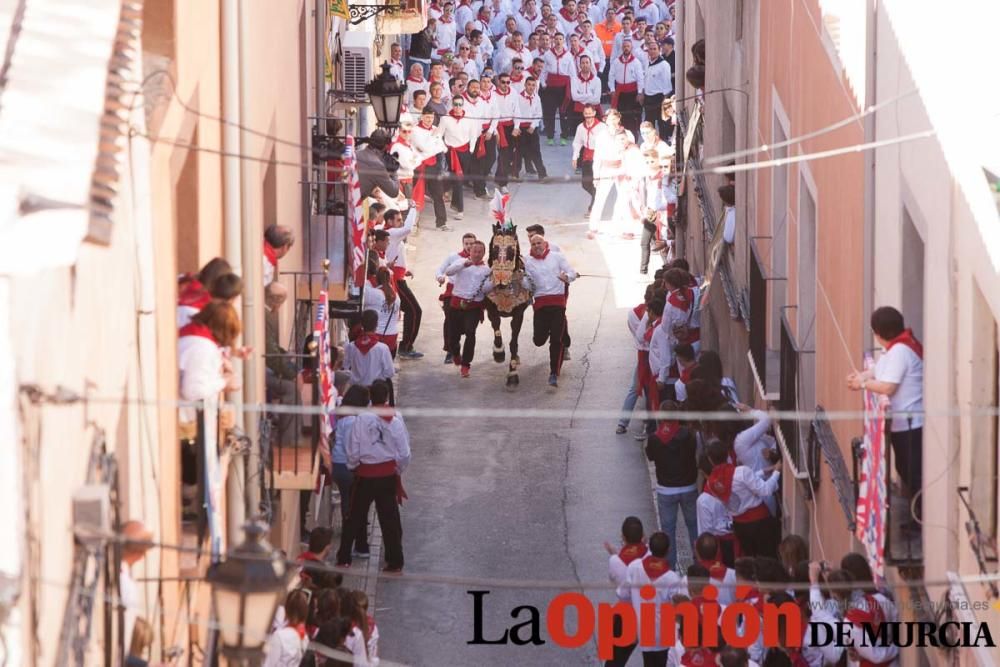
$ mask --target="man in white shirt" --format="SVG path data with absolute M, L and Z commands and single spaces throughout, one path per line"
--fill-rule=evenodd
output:
M 608 196 L 613 188 L 617 188 L 618 180 L 622 173 L 624 150 L 617 136 L 624 133 L 627 138 L 632 138 L 631 133 L 622 127 L 622 116 L 615 108 L 607 112 L 605 119 L 607 130 L 597 137 L 594 152 L 594 163 L 593 167 L 596 193 L 590 215 L 588 237 L 592 239 L 598 234 Z M 615 211 L 620 209 L 624 198 L 620 189 L 616 198 Z
M 736 539 L 732 531 L 732 518 L 724 503 L 718 498 L 707 490 L 703 490 L 699 495 L 696 504 L 696 512 L 699 535 L 711 534 L 719 544 L 720 558 L 723 563 L 730 567 L 735 563 L 736 545 Z
M 603 73 L 606 60 L 606 56 L 601 42 L 595 35 L 593 31 L 593 23 L 589 20 L 581 23 L 580 39 L 580 44 L 586 54 L 590 55 L 593 65 L 593 69 L 599 76 L 602 71 Z
M 727 567 L 723 560 L 719 541 L 711 532 L 700 533 L 695 543 L 694 555 L 697 563 L 705 567 L 711 582 L 716 588 L 718 592 L 718 602 L 723 606 L 733 603 L 735 596 L 736 574 L 732 568 Z
M 433 201 L 437 229 L 441 231 L 449 231 L 447 224 L 447 211 L 443 197 L 443 186 L 441 178 L 442 166 L 442 155 L 446 152 L 446 148 L 437 130 L 434 126 L 435 112 L 428 107 L 423 111 L 418 124 L 414 127 L 412 135 L 413 147 L 421 158 L 420 166 L 415 170 L 414 193 L 413 197 L 418 207 L 422 209 L 425 189 Z
M 643 154 L 647 171 L 643 184 L 642 234 L 640 244 L 641 253 L 639 273 L 643 275 L 648 274 L 650 257 L 654 242 L 666 248 L 666 231 L 667 215 L 672 193 L 669 182 L 669 175 L 662 167 L 660 158 L 656 150 L 645 150 Z M 662 264 L 666 265 L 666 255 L 661 253 Z
M 591 197 L 587 212 L 587 216 L 591 213 L 596 193 L 594 182 L 594 163 L 595 149 L 598 141 L 607 130 L 606 126 L 597 119 L 596 105 L 589 103 L 584 103 L 581 107 L 583 122 L 577 126 L 572 147 L 572 166 L 574 170 L 579 166 L 582 174 L 581 186 Z M 597 90 L 596 94 L 599 98 L 601 85 L 599 80 L 592 72 L 586 82 Z M 589 60 L 584 56 L 584 64 L 589 68 Z M 574 88 L 575 93 L 580 89 Z
M 615 588 L 617 602 L 631 603 L 631 595 L 628 585 L 628 569 L 631 563 L 642 559 L 648 555 L 648 549 L 644 541 L 644 529 L 641 520 L 634 516 L 628 516 L 622 523 L 622 547 L 616 551 L 609 542 L 604 544 L 609 554 L 609 579 Z M 636 641 L 626 646 L 614 646 L 611 665 L 625 665 L 639 642 Z M 615 615 L 613 623 L 612 637 L 621 637 L 623 629 L 621 616 Z
M 395 372 L 391 353 L 388 346 L 380 341 L 375 332 L 378 325 L 378 313 L 374 310 L 365 310 L 361 316 L 362 334 L 345 344 L 343 370 L 351 372 L 351 384 L 369 387 L 377 380 L 381 380 L 391 385 Z
M 522 35 L 530 35 L 541 22 L 541 15 L 538 13 L 536 0 L 524 0 L 522 7 L 516 18 L 518 29 Z
M 265 287 L 278 278 L 278 260 L 288 253 L 294 243 L 294 233 L 289 227 L 272 223 L 264 230 L 263 277 L 263 283 Z
M 351 566 L 351 548 L 355 535 L 364 530 L 370 505 L 374 501 L 385 549 L 386 565 L 383 572 L 400 574 L 404 564 L 402 545 L 402 530 L 398 506 L 406 496 L 400 478 L 410 461 L 411 455 L 409 434 L 402 417 L 388 406 L 389 389 L 384 382 L 377 381 L 372 384 L 370 392 L 373 412 L 365 412 L 357 416 L 346 445 L 347 467 L 354 472 L 353 498 L 348 522 L 343 531 L 337 557 L 337 566 Z
M 470 156 L 470 167 L 468 175 L 471 179 L 474 196 L 479 199 L 487 199 L 485 176 L 490 173 L 495 160 L 496 146 L 496 122 L 491 101 L 492 93 L 489 98 L 482 94 L 482 89 L 480 80 L 471 79 L 468 84 L 464 97 L 465 107 L 465 115 L 480 128 L 480 132 L 475 142 L 475 147 Z
M 923 449 L 922 445 L 923 409 L 923 346 L 905 325 L 903 315 L 894 308 L 886 306 L 875 309 L 871 317 L 871 326 L 876 342 L 886 350 L 873 368 L 851 374 L 848 378 L 848 389 L 865 390 L 887 397 L 892 415 L 890 438 L 896 469 L 910 498 L 922 490 Z M 903 525 L 906 530 L 912 532 L 920 530 L 917 521 L 922 517 L 922 504 L 918 498 L 914 516 Z
M 449 52 L 454 52 L 456 43 L 458 30 L 454 15 L 454 4 L 448 1 L 443 7 L 443 11 L 441 16 L 437 21 L 436 31 L 437 51 L 438 58 Z
M 548 145 L 553 145 L 555 133 L 555 116 L 558 109 L 560 119 L 561 145 L 567 145 L 571 134 L 569 118 L 570 87 L 571 81 L 576 75 L 576 68 L 573 56 L 566 47 L 564 34 L 555 35 L 553 48 L 544 54 L 544 87 L 541 93 L 545 131 Z
M 459 4 L 455 12 L 455 18 L 457 25 L 462 27 L 463 31 L 469 22 L 470 23 L 474 21 L 476 14 L 472 4 L 471 0 L 459 0 Z
M 408 285 L 407 277 L 413 276 L 408 270 L 406 256 L 407 240 L 415 226 L 417 215 L 415 203 L 410 200 L 405 219 L 398 210 L 388 210 L 385 214 L 385 230 L 389 235 L 389 243 L 386 252 L 387 263 L 391 268 L 400 302 L 400 308 L 403 315 L 403 335 L 398 348 L 398 357 L 413 360 L 424 357 L 423 353 L 414 350 L 413 345 L 419 333 L 422 316 L 422 308 Z
M 429 89 L 430 81 L 424 77 L 422 64 L 416 62 L 410 65 L 410 73 L 405 82 L 407 88 L 404 95 L 404 100 L 408 107 L 413 105 L 413 94 L 418 91 L 426 91 Z
M 404 65 L 402 59 L 402 46 L 398 43 L 393 43 L 390 47 L 390 58 L 389 63 L 390 67 L 390 71 L 395 78 L 399 81 L 403 81 L 405 74 Z
M 780 478 L 780 461 L 771 468 L 769 477 L 765 477 L 746 466 L 735 466 L 729 462 L 728 447 L 716 438 L 707 443 L 708 459 L 713 467 L 706 483 L 706 490 L 724 503 L 733 519 L 733 528 L 743 556 L 777 558 L 777 548 L 781 537 L 778 519 L 770 515 L 765 500 L 777 491 Z
M 579 277 L 562 254 L 551 250 L 544 237 L 538 234 L 531 237 L 529 257 L 524 258 L 526 287 L 533 290 L 534 327 L 533 334 L 533 342 L 537 348 L 549 343 L 550 373 L 548 382 L 550 386 L 557 387 L 564 351 L 566 324 L 567 285 Z
M 675 645 L 667 641 L 661 622 L 662 606 L 672 604 L 674 595 L 686 593 L 680 574 L 671 570 L 667 558 L 671 539 L 664 532 L 655 532 L 649 538 L 649 555 L 642 559 L 633 561 L 628 568 L 627 581 L 628 589 L 638 623 L 637 635 L 643 637 L 654 635 L 656 640 L 650 645 L 639 646 L 643 653 L 643 664 L 649 665 L 654 664 L 665 665 L 669 650 Z M 642 609 L 653 606 L 653 627 L 644 626 L 643 619 L 650 617 Z M 652 599 L 645 599 L 642 594 L 642 589 L 646 586 L 654 586 L 655 594 Z
M 465 117 L 465 99 L 457 96 L 452 102 L 452 107 L 447 116 L 441 118 L 439 128 L 448 151 L 448 161 L 450 173 L 451 205 L 454 219 L 461 221 L 464 217 L 464 182 L 466 174 L 473 173 L 472 162 L 476 143 L 481 133 L 479 122 Z
M 622 46 L 621 55 L 612 60 L 609 75 L 609 86 L 612 91 L 612 107 L 618 110 L 622 115 L 622 125 L 632 132 L 633 136 L 637 135 L 640 123 L 641 107 L 640 99 L 644 91 L 644 75 L 641 62 L 632 53 L 632 38 L 624 37 L 621 42 Z M 623 28 L 621 35 L 626 34 Z
M 516 140 L 513 132 L 514 128 L 514 116 L 518 115 L 517 94 L 511 89 L 511 74 L 500 71 L 497 75 L 497 86 L 492 95 L 492 107 L 497 129 L 497 164 L 495 176 L 496 185 L 505 192 L 511 176 L 518 176 L 514 171 L 514 161 Z
M 450 301 L 451 317 L 450 329 L 451 337 L 450 348 L 454 364 L 461 367 L 461 377 L 466 378 L 470 377 L 471 364 L 474 359 L 476 342 L 476 330 L 483 319 L 484 299 L 493 286 L 490 279 L 491 270 L 484 260 L 486 253 L 485 243 L 477 240 L 471 244 L 468 258 L 460 258 L 445 270 L 445 275 L 451 278 L 453 287 Z M 461 340 L 465 336 L 464 346 Z
M 649 58 L 649 63 L 644 72 L 643 92 L 639 100 L 644 109 L 645 121 L 655 124 L 662 139 L 667 136 L 668 126 L 662 119 L 662 113 L 661 109 L 663 100 L 673 94 L 673 75 L 669 63 L 660 54 L 660 48 L 654 41 L 647 45 L 646 51 Z
M 547 173 L 542 159 L 538 129 L 542 120 L 542 106 L 540 98 L 536 93 L 538 83 L 535 78 L 528 76 L 525 81 L 525 90 L 517 98 L 517 119 L 513 132 L 516 141 L 517 149 L 514 160 L 513 174 L 519 174 L 522 159 L 528 171 L 534 170 L 537 174 L 539 182 L 547 182 Z

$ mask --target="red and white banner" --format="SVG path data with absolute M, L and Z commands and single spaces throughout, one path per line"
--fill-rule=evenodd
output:
M 877 582 L 883 582 L 885 574 L 884 552 L 885 544 L 888 495 L 888 483 L 886 466 L 885 405 L 881 395 L 864 390 L 864 457 L 860 464 L 860 473 L 857 512 L 856 535 L 865 547 L 870 565 Z M 866 371 L 874 363 L 868 355 L 865 360 Z
M 498 187 L 494 193 L 490 206 L 491 214 L 497 223 L 504 224 L 506 221 L 506 211 L 510 198 L 510 194 L 502 194 Z
M 365 275 L 363 267 L 365 262 L 366 238 L 366 231 L 359 179 L 358 179 L 355 142 L 353 136 L 347 136 L 345 141 L 344 168 L 350 175 L 350 179 L 348 191 L 348 223 L 351 227 L 352 233 L 352 274 L 355 278 L 355 287 L 360 289 Z

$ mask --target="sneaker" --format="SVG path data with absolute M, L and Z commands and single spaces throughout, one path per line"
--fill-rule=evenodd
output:
M 453 356 L 453 362 L 455 366 L 461 366 L 461 357 L 459 356 Z
M 540 183 L 547 183 L 550 179 L 546 176 L 540 176 L 537 182 Z
M 469 378 L 470 376 L 470 366 L 464 365 L 462 366 L 461 367 L 461 377 L 464 378 Z
M 362 558 L 370 558 L 370 550 L 362 550 L 354 549 L 352 553 L 353 557 Z
M 551 374 L 549 377 L 548 381 L 548 385 L 554 387 L 558 387 L 558 379 L 556 374 Z
M 546 144 L 548 146 L 554 146 L 555 144 L 554 139 L 552 138 L 548 138 Z
M 445 232 L 449 232 L 454 230 L 450 227 L 446 225 L 438 225 L 440 226 L 436 226 L 436 230 L 438 231 Z
M 646 440 L 649 436 L 645 429 L 641 430 L 633 436 L 636 441 L 642 441 Z
M 500 189 L 500 193 L 504 195 L 509 194 L 509 190 L 507 186 L 501 186 Z
M 458 220 L 460 221 L 464 219 L 464 213 L 462 212 L 453 212 L 452 216 L 454 220 Z
M 616 428 L 616 433 L 617 435 L 621 435 L 627 433 L 627 426 L 619 424 Z
M 478 193 L 474 195 L 476 199 L 485 200 L 489 200 L 490 196 L 485 192 L 481 193 Z
M 451 353 L 447 353 L 444 360 L 444 364 L 449 364 L 453 363 L 453 358 Z
M 392 567 L 386 566 L 382 571 L 383 574 L 394 575 L 401 575 L 403 571 L 403 567 Z
M 417 351 L 410 349 L 412 350 L 400 351 L 398 354 L 401 358 L 413 360 L 423 358 L 424 354 Z
M 561 138 L 560 143 L 561 146 L 567 146 L 568 144 L 568 142 L 566 138 Z
M 562 359 L 563 361 L 567 361 L 571 360 L 570 350 L 568 348 L 564 348 L 563 350 Z

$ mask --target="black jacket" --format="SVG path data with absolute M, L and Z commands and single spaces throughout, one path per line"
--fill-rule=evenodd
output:
M 384 151 L 375 149 L 370 146 L 366 146 L 357 152 L 358 177 L 362 197 L 369 197 L 377 186 L 387 197 L 396 197 L 399 193 L 398 183 L 386 167 L 384 156 L 386 155 Z
M 657 485 L 664 487 L 685 487 L 696 483 L 698 475 L 696 460 L 697 441 L 692 432 L 686 428 L 682 427 L 669 442 L 663 443 L 655 433 L 648 438 L 645 450 L 647 458 L 654 463 Z
M 417 58 L 423 60 L 431 59 L 434 48 L 433 38 L 426 29 L 411 35 L 409 54 L 411 58 Z

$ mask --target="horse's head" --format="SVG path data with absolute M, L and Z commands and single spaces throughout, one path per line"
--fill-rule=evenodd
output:
M 489 264 L 492 270 L 492 280 L 495 285 L 504 286 L 510 283 L 515 271 L 523 269 L 516 226 L 512 224 L 502 224 L 498 223 L 493 225 L 493 235 L 490 242 L 489 255 Z

